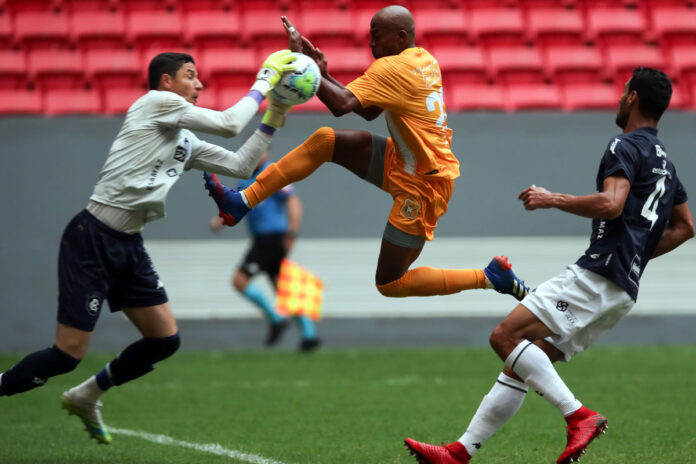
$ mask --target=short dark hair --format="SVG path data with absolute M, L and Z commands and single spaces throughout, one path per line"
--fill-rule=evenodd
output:
M 154 57 L 150 62 L 148 70 L 148 75 L 149 85 L 151 90 L 156 90 L 159 85 L 160 79 L 163 74 L 167 74 L 174 77 L 182 65 L 189 62 L 195 64 L 193 57 L 189 54 L 173 52 L 164 52 L 166 53 L 161 53 Z
M 672 87 L 671 82 L 667 75 L 662 71 L 646 67 L 639 66 L 633 70 L 633 74 L 629 84 L 629 92 L 635 90 L 639 98 L 639 110 L 645 116 L 652 118 L 657 122 L 669 105 L 672 94 Z

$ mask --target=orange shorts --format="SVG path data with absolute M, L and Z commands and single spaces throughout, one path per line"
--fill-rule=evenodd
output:
M 392 195 L 394 202 L 388 220 L 394 227 L 408 234 L 423 237 L 427 240 L 431 240 L 439 218 L 447 211 L 449 201 L 453 192 L 454 180 L 435 177 L 430 178 L 408 173 L 404 168 L 391 138 L 388 138 L 386 144 L 383 181 L 381 188 Z

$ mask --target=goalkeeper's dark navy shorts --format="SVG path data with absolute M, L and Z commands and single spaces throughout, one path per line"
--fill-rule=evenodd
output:
M 252 277 L 260 272 L 265 272 L 272 281 L 279 275 L 282 260 L 286 257 L 287 253 L 284 245 L 284 234 L 270 234 L 268 235 L 254 237 L 252 246 L 248 251 L 239 269 L 250 277 Z
M 144 307 L 162 304 L 168 301 L 166 292 L 143 245 L 143 240 L 140 234 L 125 234 L 112 229 L 101 222 L 85 209 L 74 217 L 65 229 L 60 243 L 59 262 L 59 294 L 58 321 L 66 325 L 87 331 L 93 331 L 103 303 L 107 299 L 111 312 L 119 311 L 123 308 Z

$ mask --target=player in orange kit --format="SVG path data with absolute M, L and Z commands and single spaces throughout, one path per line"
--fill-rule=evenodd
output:
M 290 49 L 311 56 L 319 65 L 323 78 L 317 95 L 336 117 L 353 111 L 367 120 L 373 120 L 384 111 L 391 138 L 365 131 L 320 128 L 301 145 L 267 168 L 250 187 L 238 192 L 221 185 L 213 174 L 204 174 L 207 189 L 217 204 L 226 225 L 234 226 L 252 208 L 286 185 L 304 179 L 325 162 L 335 162 L 392 195 L 394 201 L 384 233 L 376 273 L 376 285 L 381 294 L 390 297 L 422 296 L 452 294 L 469 289 L 492 289 L 509 294 L 520 300 L 528 293 L 528 288 L 512 271 L 506 257 L 496 256 L 485 269 L 437 269 L 430 267 L 409 268 L 421 252 L 426 240 L 432 240 L 437 221 L 446 211 L 459 170 L 459 163 L 451 151 L 452 130 L 448 128 L 439 66 L 435 58 L 424 49 L 415 46 L 415 28 L 412 14 L 402 6 L 387 6 L 373 15 L 370 28 L 372 54 L 376 59 L 363 74 L 345 87 L 329 75 L 323 53 L 298 32 L 286 17 L 281 18 L 289 38 Z

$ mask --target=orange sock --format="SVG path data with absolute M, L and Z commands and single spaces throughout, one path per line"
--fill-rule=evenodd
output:
M 243 191 L 251 209 L 264 200 L 290 183 L 299 181 L 307 177 L 325 162 L 331 161 L 333 157 L 335 138 L 334 129 L 327 127 L 321 127 L 302 144 L 284 156 L 276 163 L 271 164 L 268 168 L 258 175 L 255 182 Z
M 396 280 L 383 285 L 377 285 L 378 290 L 384 295 L 390 297 L 425 296 L 452 294 L 471 289 L 486 289 L 486 278 L 483 269 L 438 269 L 430 267 L 419 267 L 410 270 L 400 278 Z

